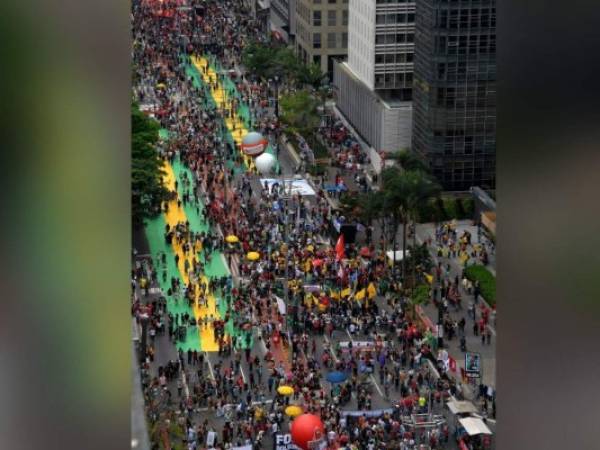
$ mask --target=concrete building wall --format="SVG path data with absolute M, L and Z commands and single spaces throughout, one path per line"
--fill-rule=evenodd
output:
M 406 104 L 390 107 L 383 107 L 383 117 L 381 134 L 382 138 L 381 149 L 387 151 L 394 152 L 404 148 L 410 148 L 412 133 L 412 102 L 406 102 Z
M 311 0 L 296 0 L 295 11 L 296 51 L 302 61 L 308 64 L 313 63 L 320 64 L 322 71 L 333 76 L 333 59 L 345 59 L 347 54 L 348 40 L 348 0 L 322 0 L 318 2 Z
M 375 29 L 376 7 L 374 0 L 350 0 L 349 9 L 348 53 L 348 65 L 364 84 L 372 90 L 374 87 L 375 77 L 374 73 L 375 55 Z
M 412 103 L 406 102 L 391 106 L 387 104 L 352 71 L 347 63 L 335 64 L 334 75 L 334 82 L 337 92 L 336 106 L 366 142 L 377 151 L 395 151 L 410 146 L 412 123 Z

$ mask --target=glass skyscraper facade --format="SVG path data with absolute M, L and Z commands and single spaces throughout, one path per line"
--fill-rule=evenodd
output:
M 473 186 L 479 186 L 485 189 L 495 189 L 496 111 L 496 19 L 495 0 L 416 0 L 412 149 L 426 161 L 444 189 L 457 191 L 466 190 Z

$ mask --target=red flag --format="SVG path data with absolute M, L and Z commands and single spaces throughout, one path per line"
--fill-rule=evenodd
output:
M 449 367 L 450 371 L 455 372 L 456 372 L 457 365 L 455 360 L 451 357 L 449 357 Z
M 344 250 L 344 235 L 340 234 L 335 247 L 336 253 L 336 260 L 339 260 L 338 261 L 343 259 L 345 255 Z

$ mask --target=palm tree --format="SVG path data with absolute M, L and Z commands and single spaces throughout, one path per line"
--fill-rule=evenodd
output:
M 433 177 L 426 173 L 420 170 L 412 170 L 405 173 L 409 179 L 411 188 L 409 196 L 407 200 L 408 219 L 414 224 L 413 243 L 413 249 L 416 248 L 416 226 L 420 205 L 425 202 L 428 202 L 431 198 L 439 196 L 441 191 L 441 187 Z M 412 266 L 413 282 L 416 282 L 416 258 L 411 258 Z
M 397 229 L 401 222 L 403 225 L 403 236 L 406 237 L 406 227 L 408 208 L 408 199 L 410 195 L 410 187 L 409 178 L 405 175 L 408 173 L 400 171 L 396 166 L 382 170 L 381 176 L 383 185 L 382 188 L 384 199 L 383 203 L 391 218 L 392 223 L 393 241 L 393 261 L 395 266 L 396 239 Z M 405 272 L 405 245 L 403 242 L 402 278 L 404 278 Z
M 416 153 L 412 152 L 405 148 L 400 150 L 396 156 L 396 160 L 404 170 L 409 171 L 417 170 L 425 172 L 429 172 L 429 169 L 425 162 L 418 157 Z
M 344 195 L 341 200 L 341 209 L 345 216 L 354 218 L 366 226 L 370 227 L 374 221 L 382 218 L 385 210 L 383 206 L 383 194 L 379 191 L 364 193 L 357 195 Z M 367 244 L 371 244 L 370 239 Z
M 327 74 L 323 73 L 319 64 L 312 63 L 308 65 L 300 66 L 298 72 L 298 81 L 303 84 L 311 86 L 315 91 L 319 90 L 327 78 Z
M 441 190 L 434 179 L 426 173 L 421 170 L 406 170 L 402 171 L 395 167 L 384 169 L 382 173 L 383 189 L 385 203 L 391 214 L 394 227 L 394 253 L 396 245 L 396 230 L 400 221 L 403 226 L 403 237 L 402 244 L 403 248 L 402 271 L 402 277 L 405 278 L 406 274 L 406 244 L 407 240 L 406 225 L 412 219 L 416 224 L 416 219 L 418 211 L 419 205 L 430 198 L 437 195 Z M 413 245 L 416 241 L 416 233 L 413 241 Z M 414 273 L 414 260 L 413 262 L 413 275 Z

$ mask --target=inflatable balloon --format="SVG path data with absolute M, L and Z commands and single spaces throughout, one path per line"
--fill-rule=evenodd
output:
M 274 166 L 276 162 L 276 158 L 272 154 L 268 153 L 263 153 L 257 157 L 254 162 L 256 167 L 261 174 L 268 174 Z
M 261 134 L 257 132 L 251 131 L 244 136 L 242 140 L 241 145 L 242 150 L 246 155 L 250 156 L 255 157 L 261 154 L 266 150 L 268 142 Z
M 291 436 L 294 444 L 303 450 L 309 450 L 309 442 L 324 437 L 324 424 L 318 416 L 311 414 L 302 414 L 294 419 L 291 425 Z

